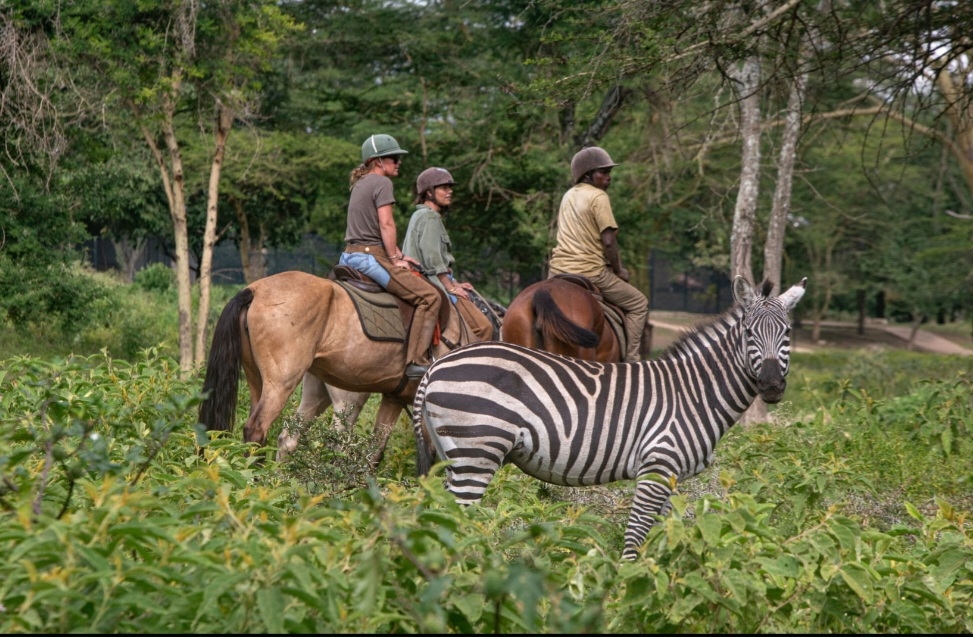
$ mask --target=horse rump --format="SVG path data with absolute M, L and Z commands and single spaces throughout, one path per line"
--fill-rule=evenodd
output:
M 533 309 L 535 316 L 535 329 L 541 336 L 543 342 L 551 343 L 556 341 L 572 344 L 582 348 L 596 348 L 599 342 L 599 335 L 594 332 L 571 321 L 562 311 L 548 290 L 542 288 L 535 292 L 533 298 Z

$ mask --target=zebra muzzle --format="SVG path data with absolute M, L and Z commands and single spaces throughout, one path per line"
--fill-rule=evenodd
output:
M 761 398 L 765 403 L 772 404 L 779 402 L 783 397 L 786 387 L 786 380 L 781 371 L 780 365 L 775 361 L 765 361 L 757 380 L 757 389 Z

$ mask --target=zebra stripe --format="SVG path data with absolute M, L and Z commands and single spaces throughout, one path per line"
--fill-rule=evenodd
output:
M 605 364 L 574 359 L 503 342 L 482 342 L 452 351 L 432 364 L 418 387 L 413 410 L 420 476 L 428 472 L 435 455 L 452 463 L 446 470 L 447 488 L 464 505 L 479 501 L 498 468 L 509 461 L 531 476 L 550 483 L 571 486 L 602 484 L 627 479 L 637 480 L 622 559 L 634 559 L 656 517 L 669 512 L 670 479 L 681 480 L 699 473 L 712 462 L 717 443 L 759 394 L 769 404 L 781 400 L 789 367 L 789 312 L 805 293 L 806 278 L 778 297 L 768 297 L 773 285 L 765 281 L 760 294 L 740 276 L 732 285 L 736 304 L 719 318 L 684 335 L 657 361 Z

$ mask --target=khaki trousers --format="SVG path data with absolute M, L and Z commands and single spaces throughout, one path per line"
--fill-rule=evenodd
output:
M 644 294 L 635 287 L 621 279 L 607 267 L 599 274 L 588 277 L 599 289 L 606 300 L 620 307 L 624 312 L 624 321 L 627 344 L 624 354 L 625 362 L 641 362 L 641 341 L 648 314 L 648 301 Z
M 461 297 L 457 297 L 455 306 L 460 317 L 471 333 L 471 342 L 494 340 L 493 329 L 493 325 L 489 318 L 482 313 L 473 302 Z

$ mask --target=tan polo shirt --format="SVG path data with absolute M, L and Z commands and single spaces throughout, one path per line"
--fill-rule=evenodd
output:
M 589 276 L 601 273 L 608 264 L 605 258 L 601 235 L 602 231 L 609 228 L 617 229 L 617 224 L 613 215 L 609 198 L 606 192 L 589 184 L 583 183 L 570 188 L 562 198 L 558 215 L 556 240 L 549 266 L 551 274 L 572 273 Z

